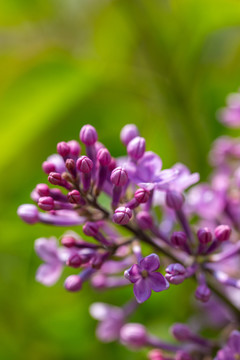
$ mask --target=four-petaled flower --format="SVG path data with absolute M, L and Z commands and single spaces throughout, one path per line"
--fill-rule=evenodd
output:
M 135 264 L 129 269 L 125 271 L 124 275 L 130 282 L 134 283 L 134 294 L 138 302 L 142 303 L 148 299 L 151 295 L 151 290 L 158 292 L 168 289 L 169 285 L 168 281 L 165 278 L 162 274 L 156 271 L 160 268 L 160 263 L 158 255 L 154 254 L 150 254 L 150 255 L 140 260 L 139 264 Z

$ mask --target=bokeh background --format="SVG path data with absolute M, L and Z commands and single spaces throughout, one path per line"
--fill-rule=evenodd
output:
M 38 360 L 113 359 L 144 359 L 147 352 L 131 353 L 119 344 L 104 345 L 98 342 L 94 334 L 96 323 L 88 314 L 89 304 L 94 301 L 104 301 L 119 305 L 128 300 L 132 293 L 132 287 L 107 293 L 97 293 L 87 286 L 78 294 L 67 294 L 62 287 L 64 277 L 53 287 L 49 289 L 35 282 L 35 272 L 40 262 L 33 250 L 33 240 L 41 236 L 60 235 L 64 230 L 40 225 L 28 226 L 17 219 L 16 210 L 21 203 L 29 202 L 29 194 L 37 182 L 46 182 L 46 177 L 41 170 L 41 164 L 48 155 L 55 152 L 57 142 L 77 138 L 82 125 L 89 123 L 97 128 L 101 140 L 116 157 L 125 151 L 119 139 L 120 128 L 127 123 L 136 123 L 147 142 L 147 148 L 159 152 L 166 168 L 178 161 L 184 162 L 193 171 L 199 171 L 203 180 L 208 176 L 207 154 L 213 139 L 227 131 L 216 120 L 216 110 L 224 105 L 226 94 L 237 90 L 240 84 L 240 0 L 9 0 L 0 0 L 0 144 L 1 148 L 0 167 L 1 174 L 0 241 L 0 310 L 0 358 L 4 360 Z M 168 327 L 173 321 L 184 321 L 193 306 L 188 295 L 192 285 L 190 281 L 180 287 L 172 287 L 168 292 L 154 295 L 133 317 L 133 321 L 143 321 L 153 333 L 169 340 Z

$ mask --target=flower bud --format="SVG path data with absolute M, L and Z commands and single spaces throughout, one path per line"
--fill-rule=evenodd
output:
M 149 351 L 148 355 L 148 359 L 151 360 L 165 360 L 165 358 L 162 353 L 159 349 L 151 349 L 153 350 Z
M 71 275 L 67 277 L 64 284 L 65 289 L 71 292 L 75 292 L 81 289 L 82 285 L 82 283 L 81 279 L 79 275 Z
M 229 240 L 231 233 L 231 228 L 227 225 L 219 225 L 219 226 L 215 228 L 214 233 L 216 237 L 216 238 L 219 242 L 223 242 Z
M 184 198 L 182 194 L 176 191 L 167 191 L 166 196 L 166 202 L 167 206 L 171 208 L 172 209 L 176 210 L 180 210 L 183 204 L 184 200 Z
M 134 138 L 138 136 L 139 136 L 139 132 L 137 126 L 133 124 L 126 124 L 122 129 L 120 134 L 120 138 L 122 142 L 126 147 L 130 141 Z
M 171 239 L 170 239 L 173 246 L 179 247 L 184 246 L 187 242 L 187 237 L 185 233 L 181 231 L 176 231 L 178 232 L 173 232 L 172 236 L 171 234 Z
M 95 237 L 98 233 L 99 232 L 98 225 L 96 223 L 88 221 L 88 223 L 87 221 L 83 227 L 83 230 L 84 234 L 88 236 Z
M 81 156 L 77 161 L 76 165 L 78 170 L 83 173 L 85 174 L 90 173 L 93 167 L 93 163 L 91 159 L 86 156 Z
M 54 201 L 52 197 L 48 196 L 43 196 L 45 197 L 40 197 L 38 201 L 38 205 L 41 209 L 45 211 L 49 211 L 53 209 L 54 207 Z
M 135 192 L 134 197 L 140 204 L 145 203 L 148 201 L 149 197 L 150 194 L 148 190 L 141 188 L 139 189 Z
M 112 156 L 110 163 L 108 167 L 109 171 L 112 172 L 116 167 L 117 166 L 116 159 L 115 160 Z
M 85 204 L 85 201 L 80 194 L 78 190 L 73 190 L 69 192 L 67 196 L 69 202 L 73 204 L 83 204 L 81 205 Z
M 192 332 L 187 325 L 179 323 L 175 323 L 171 328 L 171 332 L 174 337 L 179 341 L 183 341 L 184 342 L 189 340 L 190 339 L 191 339 Z
M 60 173 L 55 172 L 51 172 L 48 177 L 48 181 L 53 185 L 58 185 L 59 187 L 62 183 L 62 178 Z
M 44 161 L 42 165 L 42 168 L 45 173 L 48 174 L 52 172 L 55 172 L 56 170 L 56 168 L 54 164 L 48 161 Z
M 142 230 L 146 230 L 152 228 L 153 224 L 153 220 L 151 215 L 146 211 L 142 211 L 137 214 L 136 219 L 138 225 Z
M 36 188 L 37 193 L 41 196 L 49 196 L 50 192 L 49 188 L 47 184 L 43 184 L 41 183 L 37 185 Z
M 132 216 L 132 212 L 129 208 L 125 207 L 120 207 L 116 209 L 114 214 L 113 217 L 113 221 L 116 223 L 120 225 L 126 225 L 130 220 Z
M 20 218 L 27 223 L 32 224 L 34 224 L 38 222 L 39 218 L 39 212 L 36 206 L 31 204 L 25 204 L 18 207 L 17 213 Z
M 98 138 L 98 136 L 96 130 L 93 126 L 89 125 L 84 125 L 81 130 L 80 133 L 80 139 L 85 145 L 90 146 L 95 144 Z
M 145 139 L 141 137 L 137 136 L 130 141 L 127 146 L 127 150 L 128 154 L 131 158 L 135 160 L 139 160 L 144 154 L 146 145 L 145 144 Z
M 69 147 L 70 151 L 70 155 L 74 157 L 78 157 L 81 151 L 81 149 L 80 145 L 77 141 L 73 140 L 72 140 L 67 143 Z
M 144 326 L 140 324 L 136 323 L 128 323 L 130 324 L 126 324 L 121 328 L 120 333 L 120 341 L 126 346 L 137 349 L 144 347 L 147 343 L 148 337 L 147 332 Z
M 206 284 L 202 284 L 198 286 L 196 290 L 195 295 L 196 299 L 197 299 L 203 302 L 207 302 L 209 299 L 211 295 L 211 291 L 210 290 L 207 286 Z
M 75 246 L 76 242 L 77 241 L 73 238 L 75 237 L 69 236 L 64 236 L 61 240 L 61 244 L 64 246 L 68 248 L 70 248 L 74 246 Z
M 211 242 L 212 240 L 212 235 L 210 230 L 206 227 L 204 228 L 202 228 L 198 230 L 197 235 L 198 238 L 200 243 L 203 244 L 207 244 Z
M 125 169 L 121 168 L 122 167 L 117 167 L 112 171 L 110 179 L 113 184 L 117 186 L 123 186 L 127 183 L 128 179 L 128 175 Z
M 185 275 L 186 271 L 183 265 L 179 264 L 180 263 L 176 263 L 174 264 L 170 264 L 166 269 L 166 273 L 165 278 L 172 284 L 177 285 L 181 283 L 185 280 Z
M 64 158 L 69 155 L 70 151 L 70 149 L 69 145 L 65 142 L 59 142 L 57 145 L 57 150 L 58 154 L 62 156 Z
M 76 169 L 75 161 L 73 159 L 69 158 L 68 158 L 65 163 L 67 169 L 70 173 L 75 175 L 75 167 Z
M 81 257 L 77 254 L 72 254 L 74 255 L 70 256 L 66 263 L 68 267 L 69 266 L 70 266 L 74 268 L 79 268 L 81 266 L 82 262 Z
M 106 148 L 102 148 L 98 151 L 97 156 L 97 158 L 99 162 L 102 166 L 108 166 L 110 164 L 111 160 L 111 156 L 109 152 Z

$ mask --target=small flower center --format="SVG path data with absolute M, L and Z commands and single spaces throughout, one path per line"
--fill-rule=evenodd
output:
M 141 273 L 142 277 L 145 278 L 148 276 L 148 271 L 147 270 L 143 270 Z
M 236 360 L 240 360 L 240 353 L 235 353 L 234 355 L 234 359 Z

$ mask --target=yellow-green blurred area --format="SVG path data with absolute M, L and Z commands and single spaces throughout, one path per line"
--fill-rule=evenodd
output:
M 80 127 L 88 122 L 97 128 L 100 140 L 108 147 L 114 156 L 124 155 L 125 150 L 119 139 L 120 128 L 127 123 L 136 123 L 147 142 L 147 149 L 156 151 L 162 157 L 165 169 L 179 160 L 188 165 L 192 171 L 199 171 L 204 181 L 209 172 L 206 158 L 212 140 L 227 131 L 216 121 L 216 110 L 224 105 L 226 95 L 237 90 L 240 84 L 240 0 L 46 0 L 0 0 L 0 139 L 1 151 L 0 164 L 1 178 L 0 275 L 1 279 L 0 304 L 0 359 L 23 360 L 128 359 L 146 359 L 146 352 L 130 352 L 119 344 L 102 344 L 96 340 L 94 332 L 96 323 L 88 314 L 88 306 L 95 301 L 105 301 L 120 306 L 132 296 L 132 287 L 104 293 L 96 293 L 86 284 L 81 292 L 74 294 L 67 293 L 62 286 L 66 272 L 57 285 L 49 289 L 35 282 L 35 273 L 40 262 L 33 250 L 34 240 L 38 237 L 55 235 L 60 236 L 64 229 L 39 225 L 29 226 L 21 222 L 16 215 L 16 209 L 22 203 L 30 203 L 29 194 L 36 184 L 47 180 L 41 169 L 41 164 L 48 155 L 55 152 L 57 142 L 78 139 Z M 174 321 L 186 321 L 192 306 L 190 292 L 192 288 L 191 280 L 187 283 L 155 295 L 140 308 L 131 320 L 145 323 L 151 332 L 169 340 L 168 326 Z

